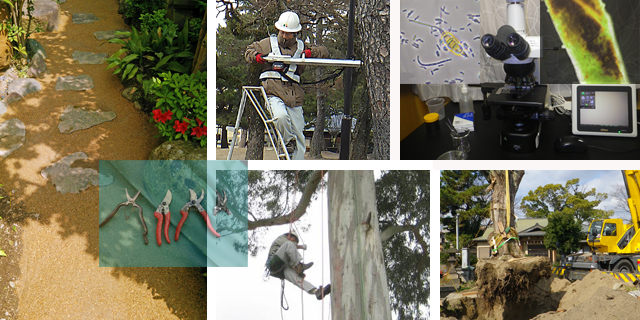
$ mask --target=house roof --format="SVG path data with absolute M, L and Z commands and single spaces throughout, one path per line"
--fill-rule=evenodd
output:
M 520 236 L 540 236 L 545 234 L 542 230 L 543 227 L 547 226 L 548 222 L 547 218 L 528 218 L 526 219 L 518 219 L 516 222 L 516 230 Z M 494 231 L 494 226 L 488 226 L 482 236 L 473 239 L 474 242 L 486 241 L 489 234 Z

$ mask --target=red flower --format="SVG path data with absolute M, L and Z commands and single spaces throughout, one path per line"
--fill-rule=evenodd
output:
M 192 132 L 191 135 L 197 135 L 195 136 L 199 138 L 203 135 L 207 135 L 207 127 L 205 126 L 203 127 L 194 127 Z
M 170 120 L 173 114 L 169 109 L 166 113 L 162 113 L 160 109 L 156 109 L 152 111 L 154 115 L 153 117 L 156 122 L 162 122 L 163 124 L 168 120 Z
M 205 122 L 201 120 L 197 118 L 196 117 L 196 121 L 199 127 L 200 126 Z
M 175 131 L 180 133 L 185 134 L 186 131 L 189 125 L 187 122 L 182 122 L 182 124 L 179 120 L 175 120 L 175 123 L 173 127 L 175 130 Z

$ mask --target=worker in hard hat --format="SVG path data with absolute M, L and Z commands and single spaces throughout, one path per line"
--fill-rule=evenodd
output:
M 302 28 L 297 14 L 290 11 L 283 13 L 275 24 L 280 33 L 250 44 L 245 51 L 245 60 L 250 63 L 258 63 L 263 65 L 263 71 L 259 76 L 266 93 L 273 112 L 273 116 L 276 118 L 275 125 L 282 135 L 291 159 L 296 160 L 304 160 L 304 154 L 306 150 L 305 139 L 303 132 L 305 123 L 302 108 L 304 96 L 304 91 L 300 84 L 300 76 L 306 67 L 293 64 L 286 65 L 280 62 L 268 63 L 263 58 L 268 55 L 282 55 L 297 58 L 329 58 L 327 47 L 307 44 L 297 38 L 297 34 Z
M 321 300 L 330 293 L 330 285 L 324 286 L 316 287 L 304 279 L 305 278 L 304 271 L 310 268 L 314 264 L 311 262 L 306 264 L 302 262 L 302 258 L 297 249 L 307 250 L 307 245 L 299 245 L 298 237 L 295 233 L 291 232 L 277 237 L 273 242 L 270 248 L 266 264 L 266 268 L 271 276 L 281 279 L 285 279 L 307 292 L 307 293 L 315 295 L 318 300 Z

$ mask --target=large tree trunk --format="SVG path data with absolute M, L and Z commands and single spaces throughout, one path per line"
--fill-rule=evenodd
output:
M 251 105 L 247 104 L 247 108 L 245 109 L 248 119 L 248 137 L 247 150 L 245 160 L 263 160 L 264 138 L 264 133 L 265 131 L 264 124 L 261 119 L 256 110 Z
M 488 239 L 502 239 L 495 244 L 497 246 L 504 242 L 497 252 L 497 256 L 510 255 L 516 258 L 524 257 L 524 255 L 518 241 L 511 240 L 507 241 L 511 237 L 517 236 L 516 227 L 516 221 L 514 211 L 515 197 L 520 183 L 524 174 L 524 170 L 508 170 L 509 182 L 509 198 L 506 197 L 507 193 L 506 170 L 491 170 L 487 172 L 484 172 L 485 176 L 490 183 L 489 187 L 492 191 L 490 213 L 494 228 L 494 232 L 489 235 Z
M 311 142 L 311 157 L 317 159 L 322 158 L 321 152 L 325 149 L 324 135 L 325 123 L 325 105 L 326 95 L 323 88 L 324 84 L 319 82 L 316 87 L 317 117 L 316 115 L 315 128 Z M 322 17 L 317 24 L 316 35 L 316 44 L 320 46 L 324 45 L 323 42 L 324 20 Z M 320 67 L 317 67 L 316 72 L 316 82 L 322 79 L 324 75 L 324 68 Z
M 349 319 L 390 320 L 391 316 L 388 286 L 380 236 L 375 196 L 373 171 L 330 171 L 329 176 L 329 229 L 332 291 L 331 295 L 332 307 L 332 319 Z
M 359 0 L 356 17 L 360 17 L 359 23 L 365 72 L 371 106 L 373 122 L 374 144 L 373 159 L 380 160 L 386 160 L 390 159 L 390 64 L 390 14 L 389 1 L 369 0 Z

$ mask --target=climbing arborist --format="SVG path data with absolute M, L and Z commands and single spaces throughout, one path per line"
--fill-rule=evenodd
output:
M 266 268 L 271 276 L 281 279 L 285 279 L 310 294 L 314 294 L 319 301 L 330 292 L 330 285 L 325 286 L 321 286 L 317 288 L 313 285 L 305 280 L 304 271 L 310 268 L 314 262 L 303 264 L 301 256 L 297 249 L 307 250 L 307 244 L 301 245 L 298 244 L 298 237 L 295 233 L 291 232 L 277 237 L 273 242 L 270 248 L 266 264 Z
M 276 119 L 275 124 L 282 135 L 292 160 L 304 160 L 304 154 L 306 150 L 305 139 L 303 132 L 305 124 L 302 107 L 304 96 L 304 91 L 300 84 L 300 76 L 306 67 L 293 64 L 287 65 L 280 62 L 268 63 L 263 58 L 270 54 L 287 56 L 297 58 L 329 58 L 328 50 L 323 46 L 317 46 L 305 43 L 297 38 L 297 34 L 302 28 L 297 14 L 288 10 L 281 15 L 275 26 L 279 33 L 251 44 L 247 47 L 245 54 L 246 61 L 250 63 L 258 63 L 264 66 L 260 78 L 273 111 L 273 115 Z

